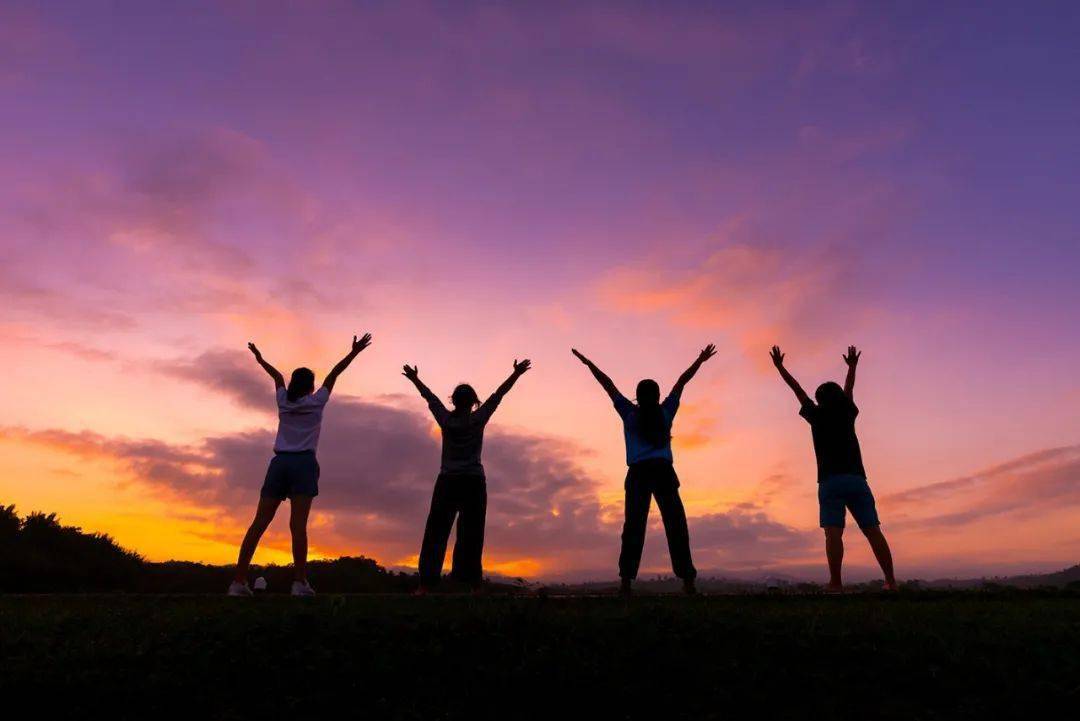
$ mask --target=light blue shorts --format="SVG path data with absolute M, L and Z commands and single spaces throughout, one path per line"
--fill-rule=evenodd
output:
M 868 528 L 880 525 L 874 497 L 866 479 L 860 475 L 848 474 L 827 475 L 818 485 L 820 527 L 845 527 L 845 510 L 849 510 L 860 528 Z

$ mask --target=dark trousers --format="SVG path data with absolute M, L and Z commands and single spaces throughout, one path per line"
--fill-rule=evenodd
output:
M 625 518 L 622 536 L 622 547 L 619 561 L 620 577 L 624 579 L 633 579 L 637 576 L 644 544 L 651 499 L 654 495 L 661 513 L 674 573 L 678 578 L 693 579 L 697 574 L 692 562 L 686 514 L 678 491 L 679 481 L 671 463 L 659 459 L 640 462 L 629 467 L 625 485 Z
M 457 520 L 457 531 L 453 557 L 451 578 L 473 585 L 479 585 L 482 579 L 482 556 L 485 529 L 487 497 L 485 476 L 479 475 L 456 475 L 440 474 L 436 481 L 419 557 L 419 571 L 421 582 L 428 586 L 436 584 L 441 577 L 448 539 L 456 516 Z

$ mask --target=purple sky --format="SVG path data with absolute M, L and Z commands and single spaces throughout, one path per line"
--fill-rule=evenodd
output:
M 840 352 L 851 342 L 865 346 L 860 433 L 886 529 L 894 525 L 900 569 L 927 573 L 1058 566 L 1077 559 L 1080 313 L 1080 49 L 1080 8 L 1074 3 L 765 3 L 79 2 L 0 4 L 0 351 L 13 389 L 0 432 L 0 453 L 16 471 L 0 482 L 0 501 L 54 511 L 157 557 L 229 559 L 257 488 L 270 416 L 252 400 L 243 344 L 255 339 L 274 362 L 326 370 L 354 331 L 372 330 L 377 344 L 343 383 L 340 424 L 375 439 L 361 458 L 342 430 L 322 452 L 343 490 L 323 501 L 321 553 L 366 553 L 390 564 L 409 564 L 435 466 L 395 466 L 371 418 L 387 418 L 409 458 L 425 458 L 423 406 L 396 372 L 411 361 L 440 394 L 463 378 L 493 388 L 518 356 L 537 365 L 496 418 L 504 438 L 488 450 L 507 478 L 488 553 L 493 568 L 551 576 L 600 571 L 612 565 L 623 470 L 616 418 L 567 349 L 584 348 L 627 391 L 646 374 L 668 384 L 709 340 L 721 351 L 691 388 L 675 431 L 677 459 L 703 568 L 802 567 L 818 558 L 810 437 L 766 360 L 768 345 L 779 342 L 807 386 L 841 374 Z M 541 517 L 564 506 L 577 509 L 572 532 Z M 198 455 L 201 470 L 155 466 L 185 453 Z M 647 562 L 663 571 L 663 550 L 654 532 Z M 409 492 L 384 498 L 388 478 Z M 515 509 L 535 525 L 515 532 Z M 265 553 L 283 555 L 280 534 Z

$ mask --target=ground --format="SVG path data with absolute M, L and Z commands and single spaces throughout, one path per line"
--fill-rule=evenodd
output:
M 242 600 L 215 596 L 0 596 L 0 697 L 8 711 L 27 703 L 53 718 L 67 716 L 125 718 L 179 717 L 204 719 L 354 717 L 377 719 L 535 718 L 666 719 L 736 718 L 877 719 L 1021 718 L 1041 709 L 1080 705 L 1080 596 L 1073 592 L 913 592 L 900 595 L 645 597 L 625 602 L 611 597 L 435 597 L 328 595 L 306 600 L 273 595 Z

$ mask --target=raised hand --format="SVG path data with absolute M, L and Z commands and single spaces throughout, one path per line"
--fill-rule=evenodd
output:
M 693 379 L 703 363 L 716 354 L 716 350 L 714 344 L 708 344 L 690 366 L 679 377 L 672 388 L 671 393 L 677 397 L 682 393 L 686 385 Z
M 284 387 L 285 384 L 284 379 L 280 372 L 264 359 L 261 353 L 253 342 L 248 342 L 248 349 L 252 352 L 257 362 L 267 373 L 274 381 L 276 387 Z
M 861 351 L 858 351 L 854 345 L 848 347 L 847 354 L 842 356 L 843 359 L 849 367 L 854 367 L 858 362 L 861 355 Z
M 811 403 L 809 397 L 802 388 L 794 377 L 785 369 L 784 364 L 785 355 L 777 345 L 771 347 L 770 356 L 781 377 L 795 394 L 801 404 L 804 405 Z
M 403 368 L 403 375 L 407 378 L 413 381 L 418 381 L 418 366 L 410 366 L 406 364 Z
M 531 367 L 531 362 L 529 359 L 525 359 L 519 362 L 515 359 L 513 365 L 514 371 L 517 375 L 521 375 L 528 371 Z
M 622 396 L 621 395 L 612 380 L 587 358 L 576 349 L 571 348 L 573 355 L 579 359 L 589 370 L 594 377 L 609 396 L 614 400 Z
M 783 354 L 778 346 L 775 345 L 771 347 L 770 356 L 774 364 L 778 368 L 782 368 L 785 354 Z
M 352 350 L 354 353 L 358 353 L 362 351 L 371 344 L 372 337 L 370 333 L 366 333 L 358 340 L 354 334 L 352 344 Z

